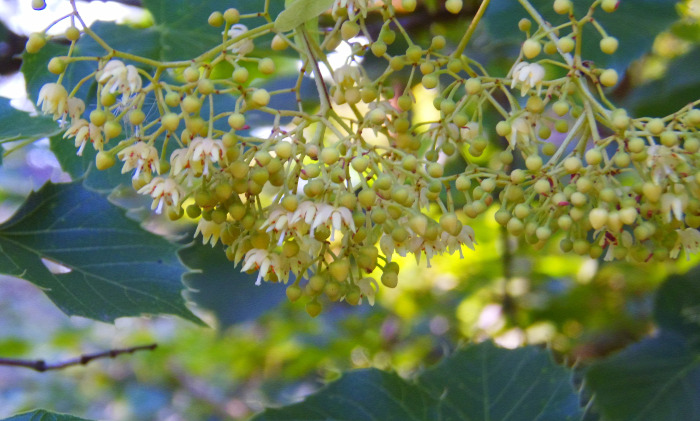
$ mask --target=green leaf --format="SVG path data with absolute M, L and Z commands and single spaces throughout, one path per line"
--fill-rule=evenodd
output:
M 28 412 L 23 414 L 17 415 L 1 420 L 2 421 L 91 421 L 86 419 L 64 414 L 61 414 L 50 412 L 43 410 L 34 410 L 36 411 Z
M 182 293 L 183 286 L 180 279 L 184 269 L 175 254 L 177 247 L 161 237 L 143 230 L 138 223 L 127 218 L 122 210 L 108 202 L 106 198 L 83 187 L 82 181 L 65 184 L 46 184 L 39 191 L 32 193 L 16 213 L 0 227 L 0 272 L 24 279 L 35 284 L 65 313 L 109 322 L 119 317 L 138 316 L 145 314 L 172 314 L 197 323 L 201 321 L 187 309 Z M 61 265 L 66 273 L 48 269 L 53 264 Z
M 286 32 L 291 30 L 308 21 L 317 17 L 333 5 L 334 0 L 295 0 L 279 14 L 275 22 L 275 30 L 282 32 Z
M 534 347 L 509 350 L 498 348 L 490 343 L 483 343 L 463 349 L 436 366 L 427 370 L 414 381 L 407 381 L 395 374 L 372 369 L 350 372 L 300 403 L 277 409 L 268 409 L 253 419 L 257 421 L 324 420 L 356 420 L 360 419 L 441 421 L 446 420 L 549 420 L 556 421 L 582 419 L 578 396 L 570 381 L 571 374 L 563 367 L 557 366 L 546 352 Z
M 200 238 L 196 238 L 194 243 L 187 247 L 180 249 L 178 253 L 182 262 L 193 271 L 186 273 L 183 278 L 183 282 L 190 288 L 186 296 L 199 307 L 212 311 L 219 321 L 220 327 L 224 328 L 242 322 L 255 319 L 273 308 L 277 307 L 285 298 L 285 285 L 266 283 L 255 286 L 255 275 L 240 272 L 240 266 L 236 266 L 226 258 L 223 247 L 212 247 L 201 244 Z
M 78 156 L 73 139 L 64 139 L 60 134 L 50 138 L 50 148 L 56 157 L 62 169 L 68 173 L 73 180 L 82 179 L 85 186 L 90 189 L 104 194 L 108 194 L 116 187 L 120 185 L 131 185 L 130 178 L 130 174 L 121 174 L 122 163 L 119 161 L 111 168 L 101 171 L 96 168 L 95 163 L 95 157 L 97 153 L 91 145 L 85 146 L 82 156 Z
M 599 46 L 601 36 L 589 23 L 585 27 L 583 35 L 582 56 L 584 60 L 592 60 L 597 67 L 612 67 L 621 72 L 625 70 L 631 62 L 649 51 L 657 34 L 671 26 L 678 18 L 676 7 L 677 0 L 636 0 L 634 1 L 621 1 L 618 10 L 613 13 L 607 13 L 597 8 L 593 16 L 606 30 L 609 35 L 619 38 L 619 46 L 616 54 L 608 55 L 601 52 Z M 517 1 L 491 2 L 485 18 L 491 36 L 496 40 L 516 40 L 519 44 L 525 40 L 525 35 L 518 28 L 518 21 L 522 18 L 531 18 Z M 553 10 L 551 0 L 530 0 L 531 4 L 541 13 L 543 18 L 554 26 L 568 22 L 568 17 L 557 15 Z M 574 1 L 576 16 L 580 18 L 586 14 L 593 0 L 586 1 Z M 563 36 L 571 32 L 568 28 L 561 31 Z M 537 58 L 545 58 L 544 54 Z
M 638 116 L 665 116 L 673 113 L 690 103 L 698 99 L 698 92 L 700 92 L 700 74 L 697 70 L 697 65 L 700 61 L 700 48 L 696 47 L 686 54 L 677 58 L 671 62 L 663 78 L 640 87 L 632 94 L 628 106 L 634 110 L 634 114 Z
M 654 316 L 661 330 L 655 337 L 646 339 L 602 361 L 593 364 L 585 373 L 587 387 L 594 396 L 594 403 L 606 420 L 645 420 L 664 421 L 700 419 L 700 341 L 700 289 L 697 284 L 700 266 L 683 275 L 669 277 L 659 290 L 655 303 Z
M 16 109 L 10 105 L 10 101 L 4 98 L 0 98 L 0 142 L 35 139 L 52 136 L 60 131 L 58 124 L 49 117 L 38 116 L 34 117 L 27 113 Z
M 700 284 L 698 280 L 700 276 L 700 267 L 696 267 L 684 275 L 671 276 L 658 291 L 655 304 L 654 317 L 660 327 L 665 330 L 672 331 L 682 334 L 687 338 L 697 341 L 700 337 Z
M 658 337 L 644 340 L 601 362 L 595 364 L 586 372 L 586 384 L 594 396 L 594 403 L 606 420 L 649 420 L 660 421 L 693 420 L 700 419 L 700 356 L 683 337 L 675 333 L 662 333 Z
M 442 419 L 477 420 L 569 420 L 580 419 L 582 415 L 579 405 L 579 398 L 571 383 L 571 373 L 564 368 L 555 364 L 549 354 L 535 347 L 527 347 L 510 350 L 499 348 L 487 342 L 466 349 L 423 374 L 419 380 L 434 396 L 440 398 L 439 409 Z

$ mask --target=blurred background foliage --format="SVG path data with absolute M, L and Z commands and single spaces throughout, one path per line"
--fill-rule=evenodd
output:
M 549 347 L 561 363 L 582 365 L 608 355 L 644 338 L 657 328 L 652 321 L 655 291 L 669 275 L 686 272 L 699 262 L 697 257 L 659 264 L 612 262 L 562 254 L 554 238 L 541 251 L 511 241 L 493 219 L 494 210 L 469 223 L 477 233 L 477 251 L 465 250 L 464 260 L 451 256 L 432 259 L 430 268 L 412 258 L 400 258 L 401 276 L 397 289 L 381 288 L 376 305 L 352 307 L 342 303 L 329 304 L 316 320 L 308 317 L 301 303 L 291 304 L 284 299 L 284 287 L 273 285 L 253 286 L 252 278 L 228 262 L 221 251 L 196 243 L 180 250 L 180 259 L 191 268 L 205 270 L 185 275 L 193 310 L 213 327 L 208 329 L 171 317 L 120 319 L 113 325 L 63 315 L 32 284 L 9 278 L 0 279 L 0 357 L 59 359 L 101 350 L 157 342 L 157 350 L 48 373 L 0 367 L 0 419 L 38 406 L 93 419 L 126 420 L 208 420 L 245 419 L 267 406 L 294 403 L 347 370 L 364 367 L 391 369 L 404 376 L 435 364 L 463 344 L 490 339 L 507 348 L 531 344 Z M 700 92 L 700 74 L 697 70 L 700 36 L 700 1 L 644 0 L 645 6 L 662 8 L 666 14 L 651 15 L 637 2 L 623 0 L 623 5 L 639 15 L 657 21 L 646 40 L 639 40 L 630 25 L 614 21 L 622 11 L 608 19 L 608 31 L 620 39 L 620 45 L 641 44 L 613 64 L 628 71 L 612 95 L 617 104 L 628 107 L 634 115 L 663 115 L 684 106 Z M 6 218 L 29 191 L 49 179 L 66 181 L 70 176 L 63 172 L 44 140 L 5 156 L 0 172 L 0 211 Z M 520 45 L 515 23 L 525 13 L 495 3 L 466 52 L 494 74 L 506 74 Z M 462 14 L 449 15 L 439 0 L 418 1 L 419 12 L 405 16 L 405 24 L 415 41 L 425 44 L 439 33 L 455 44 L 480 2 L 467 0 Z M 147 15 L 127 25 L 97 23 L 102 32 L 121 35 L 122 48 L 138 48 L 137 53 L 154 54 L 178 40 L 157 35 L 158 31 L 175 30 Z M 17 71 L 26 33 L 15 33 L 0 25 L 0 72 L 6 81 Z M 149 205 L 124 190 L 116 190 L 111 199 L 162 232 L 165 223 L 143 211 Z M 198 31 L 210 10 L 232 6 L 232 1 L 202 1 L 202 19 L 187 25 L 204 43 L 208 37 Z M 191 220 L 166 229 L 184 244 L 191 240 Z M 431 93 L 416 86 L 417 104 L 429 104 L 422 112 L 430 113 Z M 73 178 L 86 168 L 75 173 L 55 144 L 51 148 Z M 465 165 L 458 160 L 447 163 L 450 172 L 459 171 Z M 488 163 L 498 150 L 495 137 L 493 151 L 478 158 Z M 364 64 L 372 72 L 373 60 L 368 55 Z M 253 2 L 239 2 L 241 8 L 254 8 Z M 550 0 L 536 2 L 548 11 Z M 255 52 L 266 54 L 263 40 Z M 288 66 L 289 76 L 297 69 Z

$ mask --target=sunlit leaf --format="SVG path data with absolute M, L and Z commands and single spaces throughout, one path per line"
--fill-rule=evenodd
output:
M 282 32 L 289 31 L 308 21 L 317 17 L 322 13 L 330 8 L 333 4 L 334 0 L 295 0 L 279 14 L 275 22 L 275 30 Z

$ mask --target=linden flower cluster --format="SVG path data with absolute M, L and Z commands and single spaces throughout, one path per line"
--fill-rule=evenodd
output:
M 427 47 L 411 41 L 391 1 L 338 0 L 320 19 L 332 25 L 313 35 L 302 25 L 290 30 L 264 12 L 243 16 L 235 9 L 212 13 L 208 24 L 222 28 L 223 43 L 186 62 L 155 62 L 109 48 L 103 57 L 55 57 L 47 65 L 60 79 L 41 88 L 39 106 L 67 126 L 65 137 L 73 139 L 80 155 L 89 143 L 97 152 L 96 165 L 101 170 L 120 162 L 139 193 L 153 197 L 153 209 L 176 219 L 185 215 L 198 220 L 196 235 L 211 244 L 224 243 L 227 257 L 247 271 L 257 271 L 257 281 L 286 282 L 289 300 L 307 299 L 307 311 L 315 317 L 321 310 L 320 297 L 356 304 L 366 298 L 372 305 L 380 283 L 391 288 L 397 286 L 399 266 L 392 256 L 412 254 L 419 261 L 475 247 L 477 235 L 467 222 L 497 205 L 496 219 L 511 234 L 539 248 L 556 236 L 563 251 L 607 259 L 662 260 L 697 251 L 700 241 L 700 175 L 697 170 L 700 146 L 698 101 L 665 118 L 633 118 L 606 99 L 604 88 L 617 85 L 617 72 L 585 64 L 577 53 L 583 27 L 592 23 L 601 36 L 600 49 L 612 55 L 619 43 L 591 18 L 597 12 L 614 13 L 618 1 L 596 0 L 584 16 L 575 16 L 571 0 L 556 0 L 552 5 L 564 22 L 552 28 L 526 0 L 519 0 L 531 17 L 518 23 L 527 38 L 507 75 L 492 75 L 463 53 L 479 18 L 475 19 L 457 46 L 437 35 Z M 272 92 L 256 86 L 248 70 L 253 63 L 265 75 L 275 74 L 275 61 L 255 50 L 264 46 L 259 38 L 273 33 L 271 50 L 294 49 L 304 65 L 295 85 Z M 433 104 L 440 118 L 415 122 L 413 87 L 417 82 L 436 93 Z M 61 84 L 67 68 L 77 61 L 94 61 L 94 72 L 69 90 Z M 96 81 L 98 105 L 84 118 L 85 103 L 75 96 L 82 83 Z M 310 75 L 314 77 L 319 105 L 311 110 L 302 107 L 301 81 Z M 274 123 L 268 134 L 254 137 L 246 121 L 254 114 L 269 114 Z M 344 42 L 352 52 L 344 65 L 332 69 L 326 56 Z M 468 164 L 461 174 L 445 174 L 445 160 L 459 154 Z M 372 54 L 386 63 L 385 71 L 373 74 L 361 65 L 365 54 Z M 83 35 L 108 44 L 83 24 L 83 29 L 70 28 L 65 37 L 76 44 Z M 274 95 L 296 95 L 297 108 L 282 109 L 271 106 Z M 215 109 L 213 98 L 220 95 L 237 98 L 231 109 Z M 225 62 L 234 68 L 229 78 L 212 78 L 212 69 Z M 47 40 L 37 33 L 30 38 L 26 50 L 35 53 Z M 547 65 L 566 69 L 565 77 L 548 78 Z M 501 116 L 496 127 L 486 127 L 483 117 L 489 113 Z M 399 36 L 409 47 L 403 51 L 388 53 Z M 384 21 L 380 29 L 369 29 L 365 21 L 378 16 Z M 459 14 L 463 2 L 448 0 L 446 10 Z M 241 22 L 261 16 L 267 22 L 251 28 Z M 401 13 L 412 12 L 416 0 L 403 0 Z M 478 156 L 493 153 L 492 165 L 479 165 Z M 157 115 L 146 117 L 144 106 L 156 102 Z M 324 66 L 332 77 L 323 78 Z

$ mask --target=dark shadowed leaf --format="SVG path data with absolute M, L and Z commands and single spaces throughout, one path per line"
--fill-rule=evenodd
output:
M 4 419 L 1 421 L 90 421 L 83 418 L 79 418 L 74 416 L 63 414 L 54 413 L 43 410 L 35 410 L 35 411 L 13 416 L 9 418 Z
M 633 109 L 636 116 L 665 116 L 673 113 L 692 102 L 698 99 L 698 92 L 700 92 L 700 72 L 697 71 L 697 67 L 700 62 L 700 48 L 696 48 L 671 62 L 663 78 L 642 86 L 635 90 L 629 101 L 629 106 Z
M 670 421 L 681 420 L 700 420 L 700 359 L 696 350 L 680 335 L 670 332 L 662 332 L 658 337 L 646 339 L 591 367 L 586 373 L 586 384 L 594 396 L 594 403 L 605 419 L 613 421 L 636 420 Z
M 555 421 L 582 419 L 578 395 L 570 382 L 571 372 L 555 364 L 548 353 L 533 347 L 509 350 L 499 348 L 488 342 L 464 348 L 434 367 L 427 370 L 414 381 L 401 379 L 398 375 L 373 369 L 350 372 L 300 403 L 277 409 L 269 409 L 253 419 L 257 421 L 322 420 L 423 420 L 427 421 L 468 420 L 548 420 Z
M 700 282 L 700 267 L 697 267 L 683 275 L 676 275 L 669 278 L 658 291 L 655 304 L 654 316 L 659 326 L 664 330 L 677 332 L 682 334 L 687 338 L 697 341 L 700 336 Z
M 476 346 L 468 347 L 429 370 L 419 377 L 418 381 L 439 399 L 438 412 L 440 419 L 449 420 L 579 420 L 582 415 L 579 405 L 579 398 L 571 383 L 571 374 L 566 368 L 556 365 L 548 353 L 534 347 L 528 347 L 511 350 L 499 348 L 488 342 Z
M 138 223 L 127 218 L 122 211 L 102 196 L 84 188 L 81 181 L 68 184 L 46 184 L 38 191 L 32 193 L 16 213 L 0 227 L 0 272 L 27 280 L 35 284 L 65 313 L 110 322 L 119 317 L 138 316 L 145 314 L 172 314 L 199 324 L 199 319 L 187 309 L 182 293 L 181 276 L 185 270 L 175 255 L 177 247 L 164 239 L 141 228 Z
M 632 1 L 621 1 L 618 10 L 613 13 L 607 13 L 598 8 L 593 17 L 605 28 L 609 35 L 619 39 L 619 48 L 613 56 L 602 53 L 599 47 L 601 36 L 590 24 L 586 25 L 583 35 L 582 57 L 586 60 L 593 60 L 598 67 L 613 67 L 620 71 L 624 71 L 632 61 L 649 51 L 657 34 L 671 26 L 678 18 L 675 0 L 636 0 Z M 518 29 L 518 22 L 521 18 L 530 17 L 518 1 L 499 1 L 491 3 L 485 17 L 489 31 L 496 40 L 509 39 L 522 43 L 525 39 L 525 34 Z M 531 0 L 530 2 L 542 15 L 544 19 L 555 26 L 569 21 L 567 17 L 555 14 L 551 0 Z M 575 5 L 575 14 L 578 18 L 585 15 L 593 1 L 589 0 L 579 1 L 573 1 Z M 561 34 L 568 34 L 571 30 L 565 29 Z M 546 58 L 544 54 L 537 58 Z
M 186 295 L 198 306 L 211 311 L 217 318 L 222 328 L 238 323 L 255 319 L 271 309 L 277 307 L 285 297 L 285 285 L 263 282 L 260 286 L 255 285 L 256 276 L 240 272 L 240 265 L 236 266 L 226 258 L 223 247 L 212 247 L 201 244 L 201 239 L 197 238 L 193 244 L 178 251 L 182 262 L 192 270 L 184 275 L 183 280 L 190 289 Z

